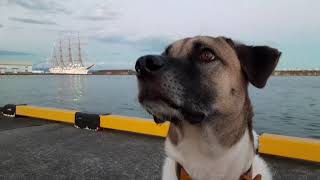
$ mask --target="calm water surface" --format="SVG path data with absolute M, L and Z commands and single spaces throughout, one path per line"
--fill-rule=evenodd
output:
M 65 108 L 98 113 L 109 113 L 150 118 L 148 114 L 144 112 L 138 103 L 137 98 L 137 86 L 135 76 L 42 76 L 0 76 L 0 106 L 10 103 L 19 104 L 26 104 L 52 107 Z M 257 131 L 304 137 L 320 138 L 320 77 L 272 77 L 265 89 L 257 89 L 250 86 L 250 94 L 255 113 L 254 122 L 254 126 Z

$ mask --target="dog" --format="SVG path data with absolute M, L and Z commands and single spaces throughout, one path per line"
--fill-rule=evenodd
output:
M 255 179 L 272 180 L 272 175 L 266 163 L 255 153 L 253 132 L 252 125 L 253 111 L 248 93 L 248 87 L 249 83 L 258 88 L 263 88 L 276 66 L 281 54 L 278 50 L 267 46 L 249 46 L 225 37 L 196 36 L 179 40 L 169 45 L 161 55 L 146 55 L 138 58 L 135 66 L 139 92 L 138 97 L 139 102 L 146 111 L 152 115 L 156 123 L 171 121 L 168 136 L 165 141 L 165 150 L 167 157 L 164 162 L 162 180 L 192 179 L 197 180 L 224 180 Z M 185 175 L 189 178 L 181 178 Z

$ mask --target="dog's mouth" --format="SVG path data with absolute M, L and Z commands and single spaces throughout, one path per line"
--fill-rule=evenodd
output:
M 199 112 L 192 109 L 191 107 L 178 105 L 178 104 L 169 99 L 161 97 L 161 98 L 150 100 L 145 100 L 141 102 L 140 102 L 146 111 L 153 116 L 154 121 L 157 123 L 164 123 L 165 121 L 169 121 L 173 123 L 177 123 L 183 120 L 185 120 L 192 124 L 196 124 L 200 123 L 206 119 L 206 114 L 203 112 Z
M 194 103 L 194 99 L 189 99 L 183 96 L 184 92 L 180 86 L 180 89 L 176 88 L 179 84 L 170 84 L 170 80 L 161 80 L 169 83 L 161 82 L 159 78 L 154 78 L 156 79 L 148 80 L 138 79 L 139 91 L 138 99 L 143 108 L 151 115 L 156 123 L 162 123 L 168 121 L 175 123 L 180 122 L 184 120 L 192 124 L 202 123 L 207 117 L 209 112 L 207 107 L 205 107 L 200 103 Z M 166 86 L 162 85 L 166 84 Z

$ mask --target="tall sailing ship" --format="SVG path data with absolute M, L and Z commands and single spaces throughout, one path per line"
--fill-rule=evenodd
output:
M 89 69 L 94 66 L 95 65 L 93 65 L 86 67 L 84 64 L 84 58 L 83 60 L 81 45 L 79 36 L 78 34 L 76 52 L 77 56 L 72 56 L 73 52 L 72 49 L 70 36 L 67 40 L 68 43 L 67 46 L 63 45 L 66 41 L 59 40 L 58 46 L 54 45 L 51 59 L 53 67 L 49 68 L 49 72 L 55 74 L 88 74 Z M 66 52 L 62 50 L 66 47 Z

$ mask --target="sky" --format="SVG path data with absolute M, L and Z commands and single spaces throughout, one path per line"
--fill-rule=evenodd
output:
M 144 0 L 89 0 L 0 0 L 0 62 L 32 62 L 36 68 L 48 65 L 54 43 L 59 39 L 79 32 L 86 56 L 86 64 L 96 64 L 96 69 L 121 69 L 126 68 L 133 69 L 136 59 L 140 56 L 147 54 L 160 54 L 169 43 L 181 38 L 199 35 L 220 36 L 225 36 L 249 45 L 266 45 L 277 48 L 283 53 L 277 69 L 320 69 L 320 1 L 316 0 L 303 1 L 299 0 L 257 0 L 253 1 L 245 0 L 226 0 L 222 1 L 208 0 L 160 0 L 156 1 Z

